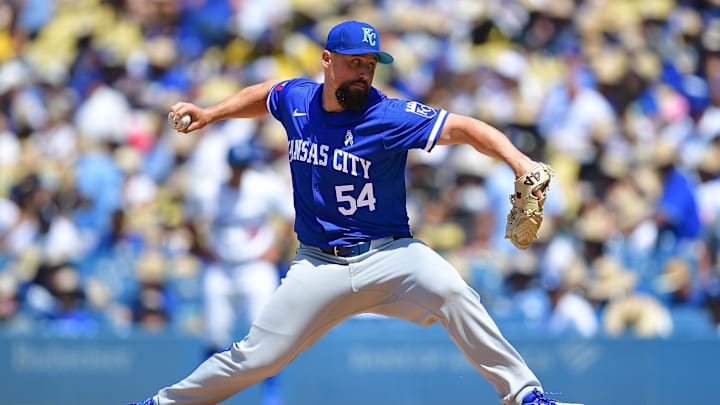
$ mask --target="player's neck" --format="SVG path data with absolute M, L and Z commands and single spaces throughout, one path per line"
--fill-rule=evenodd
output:
M 323 85 L 322 104 L 322 108 L 327 112 L 340 112 L 346 110 L 340 104 L 337 100 L 335 94 L 335 90 L 330 87 L 331 86 Z

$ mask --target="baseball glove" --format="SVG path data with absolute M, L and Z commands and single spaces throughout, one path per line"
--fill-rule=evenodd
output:
M 543 219 L 543 207 L 554 172 L 548 165 L 541 163 L 517 179 L 514 184 L 514 194 L 510 195 L 511 208 L 507 217 L 505 238 L 510 240 L 516 248 L 523 250 L 527 249 L 536 238 Z M 535 194 L 540 189 L 541 198 Z

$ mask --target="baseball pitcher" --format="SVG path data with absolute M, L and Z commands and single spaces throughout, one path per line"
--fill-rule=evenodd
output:
M 438 145 L 465 144 L 508 165 L 517 176 L 508 222 L 507 236 L 519 249 L 527 248 L 535 237 L 542 218 L 542 207 L 552 171 L 521 153 L 501 132 L 481 121 L 411 101 L 389 98 L 371 85 L 377 64 L 393 63 L 393 57 L 381 49 L 377 30 L 366 22 L 346 21 L 331 28 L 320 60 L 325 75 L 323 84 L 303 78 L 261 83 L 245 89 L 207 109 L 183 101 L 174 105 L 170 112 L 173 117 L 191 116 L 189 127 L 177 129 L 186 134 L 223 119 L 258 117 L 269 113 L 283 125 L 287 133 L 295 212 L 294 228 L 301 246 L 286 276 L 243 339 L 205 361 L 186 378 L 148 398 L 144 404 L 215 404 L 279 371 L 341 321 L 360 313 L 373 313 L 411 321 L 421 326 L 440 322 L 469 361 L 493 386 L 504 405 L 548 405 L 561 404 L 548 398 L 536 376 L 490 318 L 479 297 L 445 259 L 411 235 L 406 209 L 405 170 L 408 149 L 418 148 L 429 152 Z

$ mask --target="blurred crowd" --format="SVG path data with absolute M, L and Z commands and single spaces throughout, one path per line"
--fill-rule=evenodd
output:
M 369 21 L 381 31 L 382 47 L 396 57 L 395 64 L 378 68 L 374 84 L 391 97 L 405 98 L 481 119 L 503 130 L 524 152 L 551 165 L 556 171 L 539 238 L 528 251 L 517 251 L 503 236 L 514 176 L 506 166 L 459 145 L 411 153 L 408 167 L 409 211 L 413 232 L 452 261 L 481 296 L 502 329 L 531 334 L 658 337 L 720 334 L 720 0 L 245 0 L 8 0 L 0 8 L 0 331 L 74 335 L 104 332 L 168 331 L 197 334 L 203 331 L 201 279 L 211 255 L 206 240 L 212 217 L 208 208 L 229 171 L 224 157 L 231 146 L 246 143 L 262 151 L 256 164 L 287 179 L 287 146 L 281 126 L 271 118 L 225 121 L 186 136 L 172 131 L 165 122 L 169 105 L 182 100 L 208 106 L 257 81 L 303 76 L 321 79 L 320 56 L 328 28 L 342 19 Z M 281 265 L 293 256 L 293 242 L 278 256 Z

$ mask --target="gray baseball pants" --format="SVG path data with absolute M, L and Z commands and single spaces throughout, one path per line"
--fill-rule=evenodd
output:
M 360 313 L 373 313 L 407 320 L 423 326 L 439 322 L 448 330 L 450 337 L 476 369 L 494 386 L 502 403 L 508 405 L 519 404 L 524 395 L 541 385 L 519 354 L 502 335 L 482 304 L 478 295 L 446 260 L 419 240 L 409 238 L 394 240 L 387 238 L 364 254 L 349 258 L 334 257 L 311 247 L 300 247 L 287 275 L 243 340 L 207 359 L 187 377 L 174 385 L 160 390 L 155 399 L 159 405 L 182 404 L 216 404 L 245 388 L 277 373 L 332 328 L 344 320 Z

